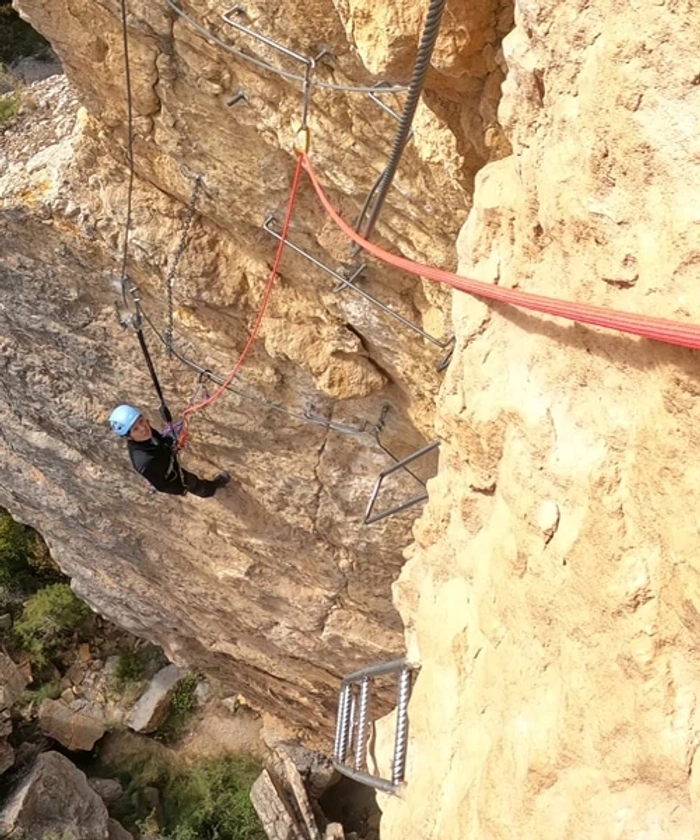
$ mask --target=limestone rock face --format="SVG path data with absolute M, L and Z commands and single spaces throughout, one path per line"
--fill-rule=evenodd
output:
M 360 525 L 374 479 L 392 460 L 375 438 L 375 426 L 390 405 L 380 442 L 400 458 L 433 437 L 433 404 L 441 379 L 435 367 L 445 352 L 351 290 L 335 292 L 337 281 L 292 251 L 286 254 L 258 339 L 231 391 L 194 421 L 185 466 L 207 477 L 226 467 L 234 480 L 215 500 L 149 497 L 104 423 L 114 403 L 138 402 L 156 423 L 156 403 L 133 332 L 119 326 L 129 315 L 118 286 L 127 194 L 126 103 L 119 2 L 19 0 L 19 11 L 54 44 L 70 81 L 51 79 L 32 89 L 32 106 L 0 138 L 2 359 L 1 452 L 13 480 L 0 489 L 0 503 L 42 532 L 81 597 L 114 622 L 162 645 L 176 664 L 193 664 L 260 708 L 280 714 L 300 728 L 330 731 L 339 676 L 371 661 L 394 657 L 404 645 L 389 589 L 403 562 L 413 512 L 369 529 Z M 222 376 L 234 365 L 257 314 L 277 242 L 261 227 L 270 214 L 282 220 L 294 169 L 293 141 L 304 109 L 301 85 L 233 56 L 166 5 L 136 1 L 127 6 L 132 80 L 135 178 L 127 266 L 153 327 L 164 337 L 170 324 L 165 277 L 173 263 L 196 173 L 203 177 L 190 238 L 173 287 L 174 357 L 168 357 L 150 325 L 146 334 L 172 408 L 182 410 L 196 386 L 196 373 L 179 359 Z M 374 237 L 405 254 L 444 265 L 454 265 L 454 238 L 470 207 L 474 174 L 492 155 L 490 144 L 504 63 L 496 56 L 508 19 L 491 6 L 474 17 L 449 6 L 461 35 L 443 39 L 395 182 Z M 372 5 L 371 13 L 392 28 L 371 37 L 366 4 L 285 3 L 248 5 L 242 22 L 308 56 L 328 46 L 333 56 L 319 61 L 313 77 L 322 84 L 373 85 L 379 71 L 395 84 L 408 81 L 425 10 L 423 3 Z M 308 107 L 313 156 L 331 198 L 348 220 L 356 218 L 391 149 L 396 121 L 364 93 L 315 87 Z M 365 270 L 360 286 L 442 343 L 450 337 L 449 293 L 372 262 Z M 330 223 L 304 180 L 292 223 L 291 240 L 338 273 L 352 262 L 347 242 Z M 202 0 L 180 8 L 225 45 L 256 55 L 298 77 L 300 65 L 242 35 L 221 19 L 221 6 Z M 415 481 L 404 474 L 386 487 L 386 505 L 415 495 Z M 403 108 L 404 92 L 386 98 L 394 111 Z M 436 460 L 419 468 L 421 480 L 435 472 Z M 226 105 L 240 88 L 249 101 Z
M 114 403 L 139 402 L 157 425 L 157 413 L 135 336 L 119 326 L 112 245 L 124 204 L 123 171 L 118 165 L 86 189 L 83 154 L 109 162 L 98 124 L 77 107 L 64 81 L 50 80 L 36 91 L 37 108 L 4 141 L 1 283 L 3 337 L 2 454 L 13 480 L 0 488 L 0 503 L 42 532 L 79 595 L 115 623 L 163 646 L 171 660 L 196 666 L 261 707 L 290 718 L 300 727 L 329 728 L 339 676 L 363 663 L 392 655 L 402 646 L 399 620 L 390 601 L 390 584 L 401 566 L 411 514 L 370 531 L 360 524 L 375 477 L 390 462 L 372 432 L 387 402 L 393 404 L 381 442 L 401 456 L 420 446 L 430 432 L 426 408 L 439 380 L 433 366 L 441 354 L 382 322 L 357 301 L 325 289 L 329 306 L 347 306 L 380 329 L 376 340 L 387 342 L 380 373 L 342 317 L 325 309 L 308 281 L 308 270 L 301 262 L 280 282 L 264 332 L 234 389 L 195 421 L 184 466 L 207 477 L 225 466 L 235 479 L 215 500 L 151 496 L 131 468 L 123 445 L 109 434 L 105 422 Z M 260 258 L 244 254 L 223 229 L 202 219 L 188 259 L 204 298 L 177 313 L 177 348 L 203 366 L 224 373 L 240 352 L 268 268 Z M 134 254 L 162 260 L 177 237 L 179 207 L 149 186 L 138 183 L 135 213 L 151 221 L 132 236 Z M 174 411 L 187 404 L 197 376 L 166 357 L 149 328 L 148 339 Z M 151 315 L 163 328 L 162 289 L 147 292 L 149 271 L 135 266 Z M 314 373 L 336 386 L 352 385 L 352 398 L 337 403 L 314 384 Z M 414 480 L 405 477 L 388 489 L 385 504 L 415 494 Z M 319 372 L 320 345 L 333 333 L 338 341 L 333 359 Z M 397 373 L 402 352 L 418 395 L 408 399 L 412 386 Z M 396 294 L 397 307 L 411 318 L 421 317 Z M 370 380 L 384 390 L 366 396 Z M 297 275 L 300 289 L 287 283 Z
M 40 840 L 51 837 L 69 835 L 78 840 L 108 840 L 108 812 L 100 797 L 89 787 L 84 773 L 77 769 L 68 759 L 56 752 L 47 752 L 39 755 L 29 774 L 5 802 L 0 813 L 0 835 L 9 838 L 31 837 Z
M 405 624 L 408 655 L 422 666 L 412 697 L 404 795 L 383 800 L 382 838 L 451 839 L 690 838 L 698 834 L 698 524 L 697 354 L 457 296 L 371 262 L 360 285 L 440 340 L 456 332 L 455 355 L 443 381 L 436 372 L 437 347 L 419 338 L 293 252 L 287 253 L 260 335 L 232 392 L 195 420 L 186 466 L 209 475 L 226 466 L 235 479 L 214 501 L 146 496 L 102 422 L 118 400 L 155 405 L 133 335 L 118 325 L 127 312 L 117 284 L 126 192 L 126 117 L 118 3 L 83 0 L 18 0 L 23 13 L 56 44 L 72 84 L 53 80 L 36 89 L 35 108 L 3 133 L 0 166 L 1 455 L 8 479 L 0 488 L 0 503 L 42 531 L 79 593 L 116 622 L 163 645 L 174 662 L 195 666 L 301 729 L 328 735 L 340 674 L 396 654 L 404 646 L 390 588 Z M 451 267 L 456 236 L 462 273 L 505 286 L 683 321 L 700 311 L 696 270 L 700 246 L 697 35 L 700 13 L 692 3 L 622 4 L 604 0 L 573 4 L 528 0 L 517 5 L 450 2 L 409 144 L 373 239 L 408 256 Z M 284 213 L 294 167 L 292 144 L 302 113 L 301 85 L 238 59 L 163 4 L 129 3 L 128 31 L 132 56 L 135 181 L 128 269 L 158 334 L 169 328 L 166 282 L 196 172 L 204 176 L 191 237 L 173 289 L 176 358 L 169 359 L 149 324 L 147 334 L 170 398 L 181 408 L 196 383 L 182 356 L 220 374 L 232 366 L 256 317 L 276 243 L 261 224 Z M 406 82 L 427 4 L 356 0 L 247 4 L 244 23 L 310 56 L 327 44 L 335 57 L 313 70 L 316 81 L 342 83 Z M 311 154 L 334 204 L 352 221 L 388 157 L 395 120 L 365 95 L 316 87 L 310 99 Z M 391 406 L 380 441 L 399 457 L 440 436 L 439 470 L 402 570 L 413 514 L 367 529 L 359 523 L 374 478 L 391 460 L 373 433 L 387 403 Z M 346 241 L 326 219 L 304 180 L 291 227 L 292 240 L 337 270 L 351 263 Z M 233 31 L 210 0 L 180 7 L 220 41 L 298 74 L 300 65 Z M 416 492 L 405 474 L 388 495 L 389 504 Z M 376 735 L 380 765 L 392 739 L 387 728 Z M 242 88 L 249 103 L 225 104 Z
M 453 300 L 458 350 L 437 403 L 442 462 L 405 568 L 393 591 L 406 625 L 409 655 L 423 664 L 410 705 L 410 738 L 404 797 L 383 797 L 382 837 L 580 840 L 584 838 L 689 838 L 698 837 L 698 622 L 700 591 L 697 499 L 699 484 L 697 353 L 500 307 L 491 308 L 461 295 Z M 584 7 L 539 2 L 519 4 L 516 30 L 503 43 L 509 69 L 500 112 L 515 155 L 489 165 L 478 175 L 473 211 L 460 239 L 462 272 L 491 283 L 684 321 L 697 321 L 699 285 L 691 278 L 700 252 L 700 144 L 695 127 L 700 107 L 694 35 L 700 23 L 698 8 L 689 4 L 626 7 L 600 0 Z

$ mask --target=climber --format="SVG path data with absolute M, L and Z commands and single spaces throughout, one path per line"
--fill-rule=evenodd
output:
M 212 480 L 205 480 L 182 468 L 177 461 L 175 446 L 177 442 L 175 435 L 171 432 L 162 434 L 152 428 L 145 416 L 135 407 L 128 405 L 119 405 L 113 411 L 109 419 L 111 428 L 117 435 L 127 438 L 127 444 L 132 465 L 149 483 L 157 491 L 173 495 L 184 495 L 188 492 L 201 497 L 212 497 L 218 490 L 230 482 L 229 472 L 221 472 Z

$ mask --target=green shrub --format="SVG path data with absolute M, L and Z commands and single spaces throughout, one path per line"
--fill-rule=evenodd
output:
M 0 95 L 0 125 L 6 122 L 18 113 L 21 105 L 21 94 L 17 91 L 12 91 L 8 93 Z
M 118 660 L 114 675 L 115 681 L 119 686 L 132 682 L 137 682 L 143 678 L 145 670 L 145 664 L 143 658 L 135 651 L 124 650 L 119 653 Z
M 91 615 L 90 609 L 74 595 L 68 584 L 58 583 L 46 587 L 29 598 L 24 605 L 22 613 L 13 628 L 14 636 L 18 643 L 30 656 L 37 665 L 44 665 L 53 657 L 64 652 L 70 644 L 73 631 L 80 629 Z
M 0 588 L 9 591 L 30 593 L 47 584 L 65 580 L 58 567 L 51 558 L 47 546 L 39 534 L 31 528 L 15 521 L 8 512 L 0 508 Z M 0 96 L 0 123 L 2 120 L 2 100 Z
M 61 693 L 61 686 L 59 682 L 54 681 L 40 685 L 37 689 L 30 691 L 25 691 L 22 696 L 22 703 L 27 704 L 34 701 L 38 706 L 44 699 L 50 699 L 54 700 L 59 698 Z
M 206 760 L 174 777 L 166 791 L 163 801 L 166 818 L 166 827 L 173 840 L 250 840 L 263 840 L 266 836 L 250 801 L 250 788 L 260 772 L 260 767 L 250 759 L 235 757 L 225 757 Z
M 164 722 L 154 735 L 156 739 L 165 743 L 171 743 L 184 735 L 187 730 L 192 714 L 197 704 L 195 693 L 200 677 L 196 674 L 188 674 L 178 685 L 172 696 L 168 716 Z
M 118 770 L 102 766 L 99 775 L 118 777 L 124 788 L 123 796 L 110 808 L 110 814 L 130 831 L 147 832 L 149 838 L 159 837 L 171 840 L 265 840 L 266 836 L 250 802 L 250 788 L 262 769 L 257 762 L 245 757 L 222 757 L 200 760 L 195 764 L 184 766 L 166 761 L 165 754 L 150 753 L 132 758 Z M 160 791 L 165 825 L 160 831 L 151 819 L 152 814 L 144 809 L 139 793 L 146 787 L 156 787 Z

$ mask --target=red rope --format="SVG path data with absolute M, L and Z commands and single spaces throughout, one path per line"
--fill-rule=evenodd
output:
M 185 429 L 179 440 L 179 446 L 183 447 L 188 435 L 187 423 L 189 415 L 194 413 L 213 403 L 229 386 L 240 369 L 248 354 L 260 329 L 269 301 L 282 257 L 297 195 L 301 176 L 303 161 L 302 155 L 298 155 L 297 163 L 279 243 L 271 271 L 256 320 L 247 341 L 234 366 L 222 384 L 207 398 L 193 405 L 188 406 L 184 411 Z
M 385 251 L 357 234 L 336 212 L 322 188 L 308 156 L 305 152 L 302 156 L 305 168 L 320 200 L 327 212 L 339 228 L 366 251 L 384 262 L 406 271 L 450 286 L 473 295 L 583 323 L 590 324 L 689 348 L 700 349 L 700 325 L 678 322 L 652 316 L 634 314 L 582 303 L 569 302 L 550 297 L 497 286 L 460 276 L 445 270 L 421 264 Z

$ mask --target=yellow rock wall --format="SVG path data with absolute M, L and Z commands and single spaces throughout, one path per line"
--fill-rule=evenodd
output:
M 698 574 L 698 353 L 455 296 L 453 310 L 459 349 L 438 398 L 437 427 L 442 441 L 439 477 L 430 484 L 430 501 L 414 532 L 416 541 L 393 592 L 405 623 L 411 656 L 423 664 L 410 707 L 411 737 L 404 798 L 386 798 L 382 836 L 457 840 L 691 838 L 699 836 L 696 752 L 700 736 L 697 636 L 700 589 Z M 526 3 L 516 7 L 516 29 L 503 41 L 508 70 L 499 114 L 514 155 L 486 166 L 477 177 L 473 209 L 460 237 L 460 271 L 488 282 L 683 321 L 698 321 L 698 291 L 694 269 L 700 249 L 700 181 L 696 39 L 700 16 L 691 4 L 620 4 L 602 1 L 584 4 Z

